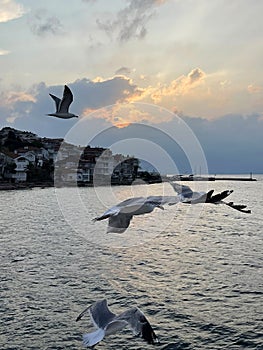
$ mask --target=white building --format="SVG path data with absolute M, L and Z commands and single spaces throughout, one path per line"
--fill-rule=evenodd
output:
M 30 164 L 33 157 L 30 157 L 28 158 L 24 156 L 18 156 L 15 160 L 16 168 L 14 169 L 16 173 L 15 174 L 14 173 L 12 178 L 14 178 L 16 182 L 25 182 L 27 179 L 27 172 L 29 164 Z

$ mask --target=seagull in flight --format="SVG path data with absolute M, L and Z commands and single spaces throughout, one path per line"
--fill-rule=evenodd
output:
M 190 204 L 206 203 L 219 204 L 223 204 L 241 212 L 247 213 L 251 213 L 251 210 L 244 209 L 248 206 L 244 205 L 235 204 L 232 202 L 227 202 L 223 200 L 230 195 L 234 190 L 226 190 L 214 195 L 213 196 L 214 190 L 210 190 L 209 192 L 197 192 L 193 191 L 189 186 L 177 184 L 178 183 L 169 182 L 170 184 L 178 195 L 180 199 L 179 201 L 183 203 Z M 175 203 L 168 203 L 169 205 L 173 205 Z
M 78 117 L 78 116 L 74 114 L 69 112 L 69 107 L 73 100 L 73 95 L 70 89 L 66 84 L 64 87 L 64 91 L 62 99 L 61 99 L 54 95 L 50 94 L 49 94 L 51 97 L 55 102 L 56 107 L 56 111 L 57 112 L 48 114 L 46 115 L 52 116 L 63 119 L 69 119 L 75 117 L 79 118 Z
M 145 316 L 139 308 L 133 307 L 125 311 L 118 315 L 115 314 L 110 311 L 107 304 L 107 300 L 103 299 L 96 302 L 87 308 L 77 317 L 76 321 L 78 321 L 88 312 L 94 325 L 97 329 L 95 331 L 83 335 L 83 345 L 87 347 L 92 347 L 99 342 L 106 336 L 116 333 L 121 330 L 127 326 L 132 330 L 133 334 L 142 338 L 150 344 L 154 344 L 159 342 L 159 341 L 149 322 Z
M 156 208 L 164 210 L 162 204 L 166 204 L 169 203 L 170 205 L 175 204 L 179 202 L 179 196 L 150 196 L 148 197 L 136 197 L 127 199 L 110 208 L 101 215 L 93 219 L 93 221 L 100 221 L 105 219 L 109 219 L 108 224 L 107 233 L 123 233 L 129 226 L 132 219 L 134 215 L 141 215 L 145 214 L 150 213 Z
M 223 204 L 241 212 L 247 213 L 251 213 L 251 210 L 244 209 L 248 206 L 224 201 L 224 199 L 230 195 L 233 191 L 231 190 L 226 190 L 213 196 L 214 190 L 210 190 L 209 192 L 195 192 L 188 186 L 170 182 L 171 185 L 177 194 L 176 196 L 158 196 L 140 197 L 130 198 L 123 201 L 105 211 L 103 214 L 93 219 L 94 222 L 108 219 L 107 233 L 122 233 L 126 231 L 129 226 L 133 216 L 151 213 L 156 208 L 164 210 L 163 204 L 167 204 L 170 206 L 178 203 L 191 204 L 205 203 L 218 204 Z

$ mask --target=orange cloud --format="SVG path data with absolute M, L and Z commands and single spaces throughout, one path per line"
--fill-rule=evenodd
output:
M 6 94 L 3 99 L 4 100 L 6 105 L 12 105 L 17 102 L 36 102 L 36 98 L 30 94 L 22 91 L 21 92 L 17 92 L 13 91 Z
M 134 84 L 131 79 L 123 76 L 122 79 L 124 79 L 128 82 L 128 86 L 133 86 L 133 89 L 127 89 L 122 90 L 122 97 L 117 100 L 115 105 L 109 108 L 101 109 L 99 110 L 97 115 L 93 113 L 97 110 L 88 108 L 84 110 L 83 115 L 86 117 L 92 115 L 91 117 L 102 118 L 110 122 L 117 127 L 123 127 L 135 122 L 148 121 L 154 123 L 160 123 L 160 114 L 156 115 L 150 113 L 146 110 L 138 109 L 135 102 L 145 102 L 157 104 L 161 102 L 168 97 L 177 97 L 186 95 L 193 89 L 201 84 L 206 76 L 206 74 L 199 68 L 195 68 L 186 75 L 183 75 L 167 84 L 157 83 L 157 86 L 148 86 L 144 88 L 141 88 Z M 93 82 L 101 82 L 106 81 L 98 76 Z M 164 120 L 170 119 L 172 116 L 166 116 Z M 175 105 L 174 110 L 178 109 Z
M 255 94 L 262 93 L 263 91 L 263 87 L 255 84 L 250 84 L 249 86 L 248 84 L 247 91 L 251 94 Z
M 150 122 L 156 124 L 162 122 L 171 120 L 173 118 L 173 114 L 171 113 L 164 112 L 162 108 L 158 107 L 153 108 L 151 104 L 141 103 L 125 103 L 119 102 L 114 105 L 97 110 L 86 109 L 84 115 L 85 117 L 89 117 L 103 119 L 109 122 L 118 128 L 122 128 L 134 123 L 146 122 Z
M 201 84 L 206 75 L 200 68 L 196 68 L 189 72 L 188 76 L 183 75 L 176 79 L 172 81 L 171 82 L 170 84 L 166 85 L 160 85 L 155 89 L 153 91 L 151 95 L 152 100 L 155 102 L 160 102 L 164 97 L 171 96 L 181 96 L 187 94 L 191 90 Z

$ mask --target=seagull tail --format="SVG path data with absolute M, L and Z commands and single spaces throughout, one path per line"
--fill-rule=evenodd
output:
M 89 347 L 93 346 L 99 342 L 103 339 L 105 335 L 105 331 L 103 329 L 99 329 L 91 333 L 84 334 L 83 337 L 83 345 Z

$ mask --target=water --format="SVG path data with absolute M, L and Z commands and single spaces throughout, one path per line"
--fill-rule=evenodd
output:
M 200 205 L 190 207 L 182 204 L 133 219 L 131 226 L 125 233 L 106 235 L 106 222 L 91 223 L 91 219 L 104 211 L 105 207 L 132 195 L 173 194 L 169 184 L 142 185 L 130 187 L 100 188 L 95 191 L 91 188 L 71 189 L 38 189 L 19 191 L 2 191 L 0 206 L 1 279 L 0 284 L 0 349 L 82 349 L 82 333 L 92 329 L 88 316 L 75 323 L 76 316 L 92 302 L 106 297 L 111 308 L 116 313 L 134 305 L 138 305 L 148 318 L 160 339 L 159 349 L 234 349 L 263 349 L 262 335 L 262 281 L 262 232 L 263 178 L 258 176 L 258 182 L 224 182 L 198 183 L 200 187 L 213 188 L 217 191 L 225 189 L 235 189 L 230 200 L 247 204 L 253 210 L 251 215 L 240 213 L 224 206 Z M 128 329 L 114 336 L 110 336 L 98 345 L 98 349 L 149 349 L 154 347 L 134 337 Z

